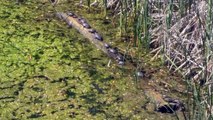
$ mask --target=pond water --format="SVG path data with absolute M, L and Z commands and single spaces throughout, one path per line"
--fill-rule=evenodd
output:
M 136 89 L 133 74 L 134 70 L 118 67 L 115 62 L 111 62 L 110 66 L 108 66 L 110 58 L 101 51 L 96 49 L 94 46 L 74 29 L 68 28 L 66 24 L 55 17 L 53 7 L 46 1 L 40 1 L 28 0 L 22 4 L 17 4 L 14 2 L 6 0 L 0 0 L 0 59 L 0 109 L 0 120 L 17 119 L 62 119 L 145 119 L 149 120 L 154 119 L 175 119 L 175 115 L 157 113 L 144 107 L 149 101 L 144 92 L 140 89 Z M 101 12 L 93 13 L 89 14 L 82 8 L 74 7 L 74 3 L 79 1 L 65 1 L 60 10 L 70 10 L 75 11 L 79 14 L 83 15 L 108 41 L 115 45 L 117 41 L 113 41 L 117 31 L 110 25 L 103 25 L 102 16 Z

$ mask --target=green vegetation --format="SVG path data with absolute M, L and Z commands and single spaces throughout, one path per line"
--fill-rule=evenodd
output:
M 48 0 L 47 2 L 29 0 L 19 4 L 5 0 L 0 0 L 0 52 L 0 103 L 0 119 L 5 120 L 12 119 L 16 120 L 23 119 L 61 119 L 123 119 L 174 119 L 174 116 L 156 113 L 152 110 L 146 110 L 145 107 L 149 101 L 144 92 L 140 90 L 136 89 L 132 76 L 134 71 L 127 68 L 119 68 L 113 62 L 109 68 L 107 66 L 109 58 L 100 51 L 97 50 L 74 29 L 70 29 L 61 21 L 54 16 L 54 11 Z M 68 4 L 62 4 L 61 10 L 73 10 L 89 19 L 92 26 L 97 26 L 97 30 L 101 31 L 105 38 L 114 45 L 118 44 L 115 38 L 117 29 L 113 29 L 111 25 L 102 26 L 102 13 L 99 11 L 91 15 L 87 14 L 85 9 L 74 8 L 73 1 L 65 1 Z M 71 2 L 72 9 L 67 5 Z
M 56 1 L 53 7 L 48 0 L 35 1 L 31 0 L 13 2 L 5 0 L 0 0 L 0 65 L 0 119 L 5 120 L 12 119 L 16 120 L 23 119 L 83 119 L 149 119 L 166 119 L 209 120 L 213 119 L 212 108 L 213 97 L 212 90 L 212 80 L 213 62 L 212 58 L 213 30 L 213 5 L 212 0 L 200 1 L 191 0 L 187 1 L 183 0 L 174 0 L 164 1 L 158 0 L 151 2 L 147 0 L 95 0 L 96 6 L 90 6 L 94 1 L 88 0 L 81 6 L 78 5 L 79 0 L 66 0 Z M 104 38 L 104 40 L 114 46 L 118 47 L 121 51 L 130 55 L 136 59 L 137 63 L 136 68 L 132 68 L 128 66 L 120 67 L 113 61 L 110 64 L 110 58 L 98 50 L 74 29 L 68 28 L 66 24 L 55 16 L 55 12 L 60 11 L 69 11 L 73 11 L 77 14 L 87 19 L 91 26 L 95 28 Z M 186 107 L 186 111 L 184 115 L 179 112 L 171 115 L 154 112 L 157 103 L 153 103 L 152 97 L 146 95 L 149 89 L 184 100 Z M 146 73 L 145 78 L 139 79 L 135 75 L 137 70 L 142 68 Z M 161 65 L 164 63 L 171 72 L 170 73 Z M 149 55 L 150 51 L 154 56 Z
M 109 7 L 112 7 L 112 11 L 120 15 L 120 21 L 121 35 L 127 33 L 122 31 L 128 31 L 128 33 L 134 40 L 133 46 L 137 46 L 138 48 L 137 55 L 140 60 L 142 48 L 145 48 L 155 54 L 153 58 L 158 58 L 159 54 L 162 59 L 167 65 L 170 70 L 174 72 L 179 72 L 184 78 L 183 82 L 189 87 L 187 88 L 188 94 L 187 107 L 188 111 L 185 119 L 199 119 L 199 120 L 203 119 L 207 120 L 213 119 L 213 112 L 212 104 L 213 100 L 212 89 L 213 61 L 212 56 L 213 48 L 212 50 L 213 38 L 213 19 L 212 0 L 169 0 L 165 1 L 157 0 L 152 1 L 146 0 L 143 1 L 137 0 L 110 0 L 106 3 Z M 126 26 L 127 24 L 126 19 L 129 23 L 127 28 Z M 133 27 L 133 30 L 127 29 Z M 116 6 L 117 9 L 113 8 L 113 6 Z M 113 1 L 116 4 L 112 4 Z M 129 47 L 130 50 L 133 47 Z M 130 20 L 134 20 L 133 22 Z

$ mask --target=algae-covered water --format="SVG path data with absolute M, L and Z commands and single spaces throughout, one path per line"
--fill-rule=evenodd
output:
M 65 23 L 61 21 L 54 16 L 54 10 L 48 1 L 41 1 L 27 0 L 21 4 L 17 4 L 13 1 L 4 0 L 0 0 L 0 63 L 0 120 L 12 120 L 35 119 L 33 118 L 42 119 L 56 120 L 73 119 L 158 119 L 174 119 L 173 115 L 166 115 L 157 113 L 153 111 L 147 111 L 144 107 L 149 101 L 146 97 L 143 91 L 136 89 L 132 72 L 128 69 L 118 67 L 115 62 L 111 62 L 110 67 L 108 64 L 110 58 L 98 50 L 74 29 L 67 27 Z M 96 27 L 104 37 L 110 35 L 111 42 L 116 29 L 110 28 L 110 25 L 101 25 L 101 13 L 89 15 L 82 7 L 82 12 L 76 11 L 78 13 L 83 13 L 92 17 L 87 17 L 91 24 Z M 75 1 L 67 1 L 66 8 L 70 10 L 77 10 L 78 8 L 74 6 Z

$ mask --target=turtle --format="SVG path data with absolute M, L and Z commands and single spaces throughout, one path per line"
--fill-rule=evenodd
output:
M 110 48 L 108 49 L 110 53 L 115 53 L 113 54 L 117 53 L 117 50 L 112 48 Z
M 78 18 L 78 21 L 82 24 L 83 23 L 87 23 L 88 24 L 86 20 L 83 18 Z
M 118 54 L 116 58 L 118 61 L 124 61 L 124 56 L 123 56 L 120 54 Z
M 72 27 L 72 23 L 73 22 L 69 21 L 67 22 L 69 27 Z
M 95 39 L 102 41 L 103 41 L 103 37 L 99 34 L 96 32 L 94 33 Z
M 78 18 L 78 16 L 74 14 L 72 17 L 74 18 Z
M 136 75 L 136 76 L 141 78 L 145 76 L 145 71 L 141 70 L 137 72 Z
M 82 23 L 83 27 L 89 29 L 92 27 L 87 23 Z
M 111 48 L 110 47 L 109 52 L 114 53 L 118 52 L 115 50 L 116 49 Z
M 119 60 L 121 61 L 118 61 L 119 66 L 120 65 L 124 65 L 124 61 L 123 60 Z
M 67 12 L 67 15 L 71 17 L 75 16 L 75 14 L 71 12 Z
M 108 48 L 106 49 L 110 48 L 110 45 L 106 43 L 104 43 L 105 48 Z
M 94 29 L 89 29 L 90 34 L 91 33 L 95 33 L 97 31 Z

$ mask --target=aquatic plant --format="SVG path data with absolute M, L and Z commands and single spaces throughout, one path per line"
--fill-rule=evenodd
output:
M 102 54 L 96 51 L 87 45 L 80 36 L 75 37 L 77 33 L 69 32 L 67 35 L 63 27 L 46 14 L 50 11 L 43 8 L 47 3 L 38 4 L 38 2 L 27 1 L 25 4 L 36 10 L 43 10 L 45 16 L 31 13 L 27 7 L 15 6 L 10 6 L 8 2 L 1 1 L 1 18 L 4 18 L 12 26 L 8 25 L 4 20 L 1 20 L 1 36 L 4 40 L 0 40 L 1 50 L 1 59 L 2 63 L 0 69 L 2 81 L 1 89 L 2 89 L 0 102 L 3 109 L 0 113 L 1 117 L 6 118 L 20 118 L 24 119 L 37 117 L 56 118 L 60 116 L 65 119 L 66 117 L 80 119 L 84 117 L 95 119 L 111 118 L 116 119 L 145 118 L 140 115 L 141 107 L 131 107 L 135 105 L 128 103 L 129 97 L 120 95 L 130 93 L 125 90 L 132 88 L 124 78 L 122 71 L 116 71 L 116 79 L 110 76 L 114 71 L 103 73 L 109 68 L 103 66 L 108 62 L 106 57 L 101 63 L 97 58 L 103 58 Z M 120 35 L 124 35 L 128 33 L 134 40 L 134 46 L 138 47 L 136 54 L 138 59 L 137 69 L 140 69 L 143 48 L 150 49 L 152 54 L 154 54 L 152 59 L 158 58 L 160 54 L 166 64 L 171 71 L 181 73 L 187 85 L 188 97 L 185 119 L 212 119 L 212 50 L 213 29 L 212 24 L 213 19 L 212 0 L 207 1 L 193 0 L 188 1 L 182 0 L 157 1 L 127 0 L 102 0 L 104 9 L 104 17 L 107 18 L 107 10 L 111 9 L 114 14 L 119 16 L 119 23 Z M 32 19 L 41 23 L 31 27 Z M 90 0 L 87 0 L 87 5 L 90 10 Z M 127 102 L 123 102 L 124 97 L 127 97 Z M 53 0 L 55 8 L 57 2 Z M 61 3 L 71 2 L 67 0 Z M 14 32 L 19 28 L 20 32 Z M 71 7 L 65 6 L 66 10 Z M 30 6 L 33 3 L 38 5 Z M 145 101 L 141 101 L 136 99 L 144 104 Z M 136 81 L 138 85 L 141 81 Z M 59 112 L 55 109 L 59 107 Z M 110 94 L 101 94 L 106 92 Z M 24 14 L 20 13 L 20 9 Z M 83 50 L 86 46 L 87 50 Z M 97 62 L 101 64 L 93 64 Z
M 211 14 L 212 16 L 212 10 L 207 9 L 211 2 L 201 1 L 195 1 L 183 4 L 183 1 L 179 1 L 181 2 L 177 4 L 169 2 L 169 6 L 173 6 L 177 7 L 179 5 L 180 9 L 169 7 L 165 22 L 167 24 L 163 24 L 159 27 L 153 30 L 152 36 L 160 35 L 152 40 L 152 44 L 155 43 L 159 45 L 151 52 L 158 54 L 163 53 L 164 59 L 167 63 L 170 70 L 175 71 L 181 73 L 184 78 L 187 85 L 189 94 L 193 94 L 188 96 L 188 111 L 187 118 L 192 119 L 212 119 L 212 114 L 209 106 L 212 104 L 212 90 L 210 90 L 211 86 L 208 82 L 212 80 L 212 55 L 211 46 L 212 36 L 209 35 L 213 33 L 211 22 L 208 22 L 210 18 L 212 22 Z M 178 10 L 181 12 L 174 12 Z M 211 12 L 205 12 L 209 10 Z M 206 92 L 209 95 L 205 95 Z M 162 52 L 157 52 L 161 50 Z
M 109 0 L 108 7 L 113 9 L 114 12 L 120 15 L 120 29 L 124 23 L 124 15 L 123 11 L 127 11 L 128 17 L 134 16 L 134 21 L 132 25 L 133 27 L 134 46 L 138 45 L 138 47 L 144 46 L 151 47 L 151 53 L 155 53 L 152 59 L 158 58 L 160 54 L 170 70 L 172 71 L 181 73 L 185 81 L 188 86 L 188 92 L 191 93 L 191 91 L 193 96 L 189 95 L 188 103 L 188 107 L 189 111 L 187 117 L 190 119 L 212 119 L 212 89 L 211 91 L 212 85 L 212 74 L 213 70 L 212 68 L 213 64 L 212 55 L 212 36 L 213 32 L 212 27 L 213 15 L 212 4 L 212 0 L 207 0 L 203 1 L 197 0 L 198 1 L 193 0 L 187 1 L 182 0 L 178 1 L 177 0 L 161 1 L 147 1 L 149 0 L 142 1 L 138 0 L 130 1 Z M 128 3 L 127 7 L 123 7 L 123 3 Z M 192 105 L 194 107 L 189 107 Z
M 66 3 L 79 3 L 79 1 L 60 1 L 52 7 L 49 2 L 29 0 L 19 5 L 10 1 L 0 0 L 0 39 L 0 62 L 0 84 L 0 119 L 58 119 L 144 119 L 148 118 L 159 119 L 173 119 L 173 116 L 155 114 L 151 108 L 150 112 L 145 111 L 148 100 L 143 92 L 137 90 L 134 86 L 131 75 L 130 69 L 120 68 L 113 64 L 109 68 L 107 65 L 109 58 L 90 44 L 75 30 L 66 25 L 55 16 L 55 11 L 63 8 L 66 12 L 69 10 L 84 13 L 83 15 L 91 21 L 91 25 L 97 26 L 97 30 L 103 29 L 101 33 L 110 38 L 118 30 L 109 25 L 102 26 L 102 14 L 97 12 L 91 16 L 87 12 L 88 9 L 79 9 L 79 6 L 71 7 Z M 63 7 L 58 7 L 59 4 Z

